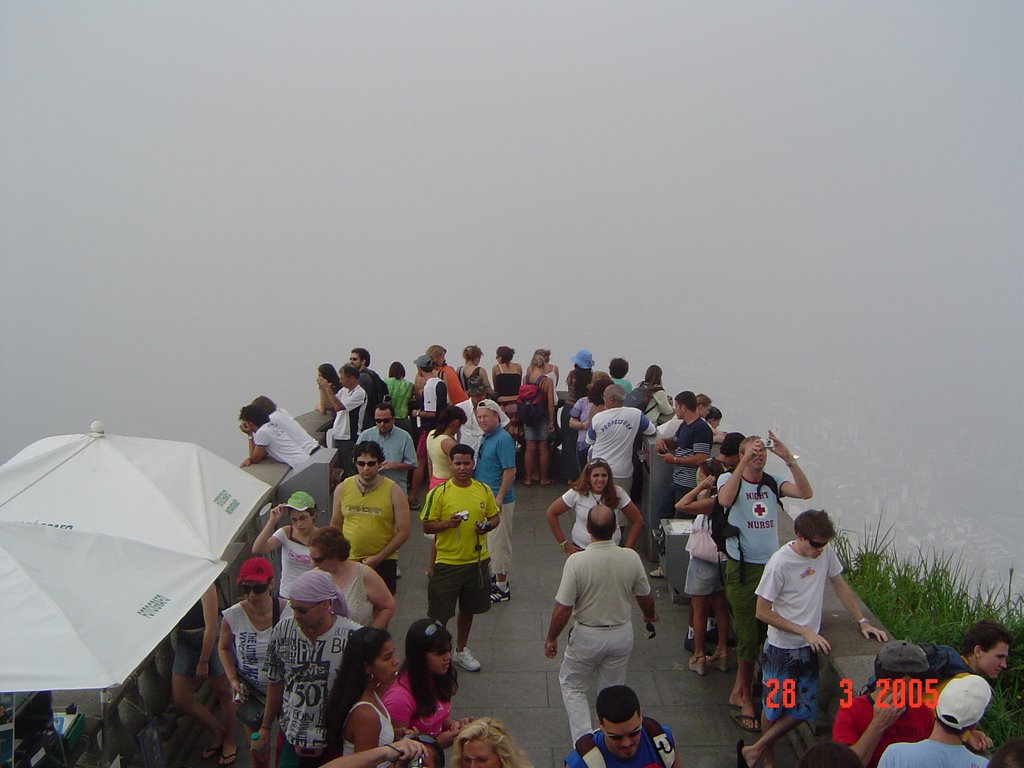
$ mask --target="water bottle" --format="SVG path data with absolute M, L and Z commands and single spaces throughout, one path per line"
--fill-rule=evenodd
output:
M 269 768 L 269 757 L 270 759 L 269 744 L 267 750 L 261 754 L 257 752 L 255 747 L 256 743 L 260 738 L 260 734 L 258 731 L 251 734 L 250 749 L 250 761 L 252 768 Z

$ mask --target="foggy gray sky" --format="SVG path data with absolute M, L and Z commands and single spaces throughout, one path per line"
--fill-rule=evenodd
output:
M 629 358 L 634 379 L 653 361 L 666 368 L 666 387 L 711 393 L 732 427 L 754 433 L 775 425 L 797 445 L 821 503 L 856 531 L 882 517 L 896 523 L 903 545 L 955 546 L 1004 575 L 1024 531 L 1024 397 L 1024 15 L 1020 2 L 791 2 L 757 3 L 197 3 L 0 3 L 0 418 L 0 462 L 43 435 L 85 431 L 99 417 L 111 432 L 196 441 L 235 461 L 244 456 L 236 409 L 261 392 L 298 414 L 313 406 L 315 365 L 341 361 L 354 344 L 370 348 L 378 371 L 443 342 L 452 362 L 466 343 L 515 346 L 523 363 L 536 346 L 549 346 L 564 371 L 578 346 L 592 348 L 603 367 L 614 354 Z

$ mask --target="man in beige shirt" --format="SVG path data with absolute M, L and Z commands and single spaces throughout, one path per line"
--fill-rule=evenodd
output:
M 596 678 L 598 690 L 624 683 L 633 640 L 631 617 L 633 598 L 638 603 L 647 622 L 658 621 L 648 579 L 639 556 L 634 550 L 617 546 L 612 540 L 616 525 L 615 512 L 610 508 L 599 504 L 590 511 L 586 527 L 593 541 L 585 550 L 569 555 L 556 596 L 544 651 L 548 658 L 556 658 L 558 650 L 557 639 L 571 616 L 575 621 L 565 652 L 559 678 L 573 741 L 594 730 L 586 692 Z

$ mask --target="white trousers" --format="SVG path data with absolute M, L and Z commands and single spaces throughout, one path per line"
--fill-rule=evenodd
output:
M 608 686 L 625 684 L 628 662 L 633 644 L 633 625 L 628 622 L 619 626 L 608 628 L 589 627 L 578 623 L 572 629 L 565 651 L 559 677 L 560 684 L 573 742 L 583 735 L 592 732 L 593 727 L 587 693 L 596 680 L 596 690 L 600 691 Z
M 492 574 L 509 574 L 512 558 L 512 547 L 513 519 L 515 507 L 515 502 L 501 504 L 500 512 L 500 524 L 496 529 L 488 534 L 487 547 L 491 562 L 490 566 Z

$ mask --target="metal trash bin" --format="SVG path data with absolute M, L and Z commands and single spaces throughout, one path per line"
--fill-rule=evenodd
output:
M 667 519 L 661 521 L 661 529 L 660 564 L 666 580 L 672 591 L 672 598 L 674 603 L 680 603 L 689 602 L 685 594 L 685 584 L 689 561 L 689 553 L 686 548 L 692 529 L 692 519 Z
M 645 525 L 644 544 L 640 552 L 645 555 L 649 562 L 658 563 L 663 546 L 663 532 L 658 514 L 658 505 L 663 496 L 670 489 L 672 482 L 672 467 L 655 455 L 654 448 L 657 438 L 648 437 L 640 453 L 645 468 L 644 479 L 644 491 L 641 507 Z

